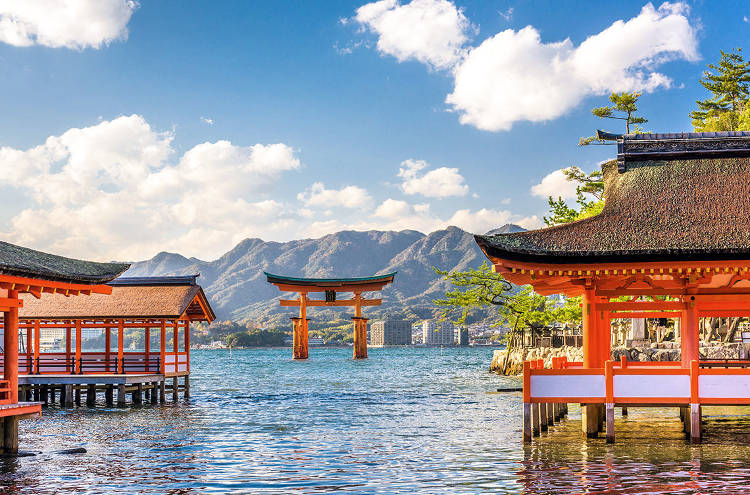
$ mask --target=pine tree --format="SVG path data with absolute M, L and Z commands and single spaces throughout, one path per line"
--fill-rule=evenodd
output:
M 696 102 L 699 109 L 690 114 L 695 131 L 723 131 L 748 130 L 747 125 L 749 121 L 747 103 L 750 96 L 750 62 L 744 61 L 740 47 L 729 52 L 721 51 L 721 58 L 718 64 L 709 64 L 700 81 L 701 85 L 712 93 L 711 97 Z
M 634 126 L 632 130 L 635 132 L 641 131 L 637 124 L 643 124 L 648 122 L 648 120 L 635 114 L 638 110 L 637 103 L 642 93 L 637 91 L 629 92 L 613 93 L 608 97 L 613 104 L 609 106 L 595 107 L 591 111 L 594 116 L 601 118 L 620 120 L 625 121 L 626 133 L 631 133 L 631 125 Z M 594 136 L 579 139 L 579 145 L 583 146 L 593 144 L 613 144 L 610 142 L 606 142 Z

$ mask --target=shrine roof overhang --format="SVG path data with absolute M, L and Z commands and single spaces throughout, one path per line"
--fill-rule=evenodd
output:
M 119 263 L 104 263 L 79 260 L 50 254 L 0 241 L 0 275 L 30 279 L 59 282 L 74 285 L 80 285 L 103 284 L 115 278 L 129 268 L 129 264 Z
M 366 277 L 332 278 L 307 278 L 276 275 L 264 272 L 268 282 L 277 286 L 282 290 L 292 291 L 299 290 L 314 292 L 320 292 L 328 290 L 334 290 L 339 292 L 368 291 L 380 290 L 386 285 L 392 283 L 397 272 L 393 272 L 385 274 Z
M 23 305 L 19 312 L 19 318 L 24 319 L 65 320 L 99 320 L 134 319 L 161 320 L 188 319 L 192 321 L 206 321 L 210 323 L 215 319 L 215 315 L 202 288 L 196 284 L 178 284 L 172 283 L 164 285 L 154 284 L 150 285 L 142 283 L 136 284 L 112 283 L 110 295 L 92 294 L 88 297 L 71 299 L 61 294 L 44 294 L 39 300 L 22 294 Z
M 489 258 L 551 265 L 570 264 L 689 262 L 708 262 L 750 259 L 750 134 L 750 133 L 704 133 L 649 135 L 625 135 L 619 143 L 623 151 L 620 165 L 615 159 L 602 165 L 605 204 L 601 214 L 570 223 L 531 231 L 506 234 L 476 236 L 476 241 Z

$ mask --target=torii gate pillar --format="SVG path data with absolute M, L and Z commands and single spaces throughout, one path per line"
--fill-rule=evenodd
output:
M 293 321 L 293 359 L 298 360 L 308 359 L 309 355 L 308 340 L 308 326 L 309 318 L 294 317 L 290 319 Z

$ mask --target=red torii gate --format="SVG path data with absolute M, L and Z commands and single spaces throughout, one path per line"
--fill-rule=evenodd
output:
M 293 317 L 293 359 L 307 359 L 309 354 L 308 343 L 308 328 L 307 307 L 326 306 L 333 306 L 337 307 L 354 306 L 355 310 L 354 323 L 354 336 L 353 355 L 354 359 L 362 359 L 367 358 L 367 318 L 362 317 L 362 306 L 377 306 L 382 304 L 382 299 L 363 299 L 362 292 L 380 291 L 394 280 L 396 272 L 369 277 L 324 279 L 320 278 L 300 278 L 280 276 L 264 272 L 268 282 L 277 286 L 282 292 L 297 292 L 299 295 L 297 299 L 290 300 L 280 299 L 280 306 L 300 308 L 299 317 Z M 325 292 L 325 300 L 311 300 L 306 297 L 309 292 Z M 354 299 L 337 300 L 335 295 L 340 292 L 353 293 Z

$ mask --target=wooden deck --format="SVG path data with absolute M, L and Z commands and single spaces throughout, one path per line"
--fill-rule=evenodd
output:
M 558 404 L 579 403 L 588 407 L 584 408 L 583 429 L 589 436 L 596 436 L 606 420 L 606 433 L 608 442 L 614 442 L 614 407 L 677 407 L 692 441 L 700 441 L 701 407 L 706 405 L 739 406 L 750 406 L 750 361 L 728 363 L 692 360 L 690 367 L 682 367 L 680 362 L 647 362 L 607 361 L 604 368 L 583 368 L 580 363 L 567 363 L 565 359 L 553 358 L 553 369 L 545 369 L 540 361 L 524 362 L 523 388 L 524 402 L 524 439 L 527 441 L 540 430 L 536 427 L 545 419 L 536 417 L 549 415 L 550 408 L 555 411 Z
M 105 406 L 126 407 L 128 395 L 132 405 L 165 403 L 170 395 L 173 403 L 178 401 L 180 391 L 185 399 L 190 398 L 190 383 L 188 371 L 178 375 L 155 373 L 133 374 L 99 373 L 77 374 L 62 373 L 52 374 L 26 374 L 18 376 L 19 396 L 22 399 L 38 401 L 42 404 L 49 405 L 58 403 L 62 407 L 80 406 L 82 394 L 86 397 L 86 407 L 96 407 L 98 393 L 103 392 Z

